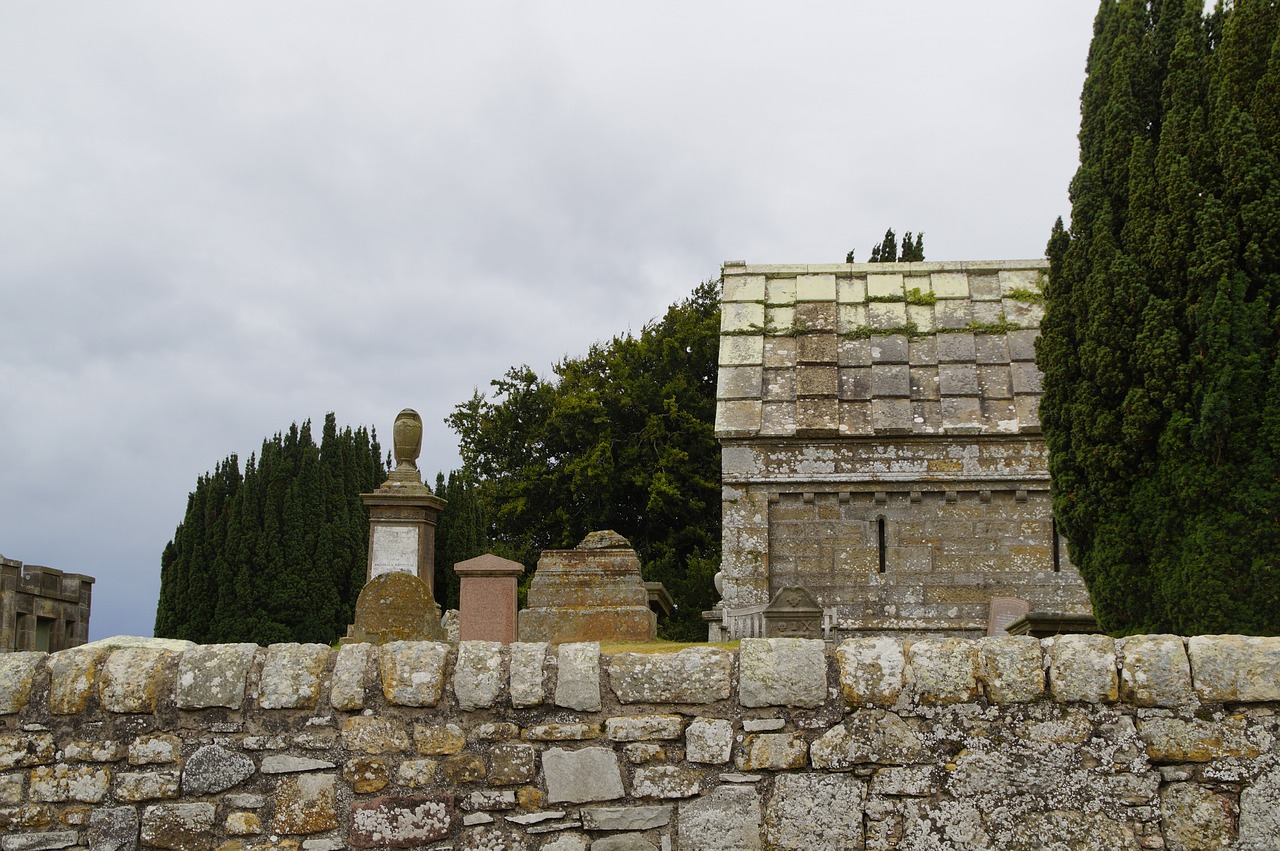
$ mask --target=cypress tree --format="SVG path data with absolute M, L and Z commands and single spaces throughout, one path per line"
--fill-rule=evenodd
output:
M 386 478 L 376 437 L 363 428 L 338 431 L 333 414 L 328 414 L 319 447 L 314 442 L 309 421 L 263 441 L 260 453 L 249 457 L 242 477 L 234 455 L 219 464 L 212 475 L 201 476 L 189 499 L 186 515 L 162 554 L 162 574 L 155 635 L 207 642 L 333 641 L 344 632 L 365 579 L 368 518 L 359 495 L 372 490 Z
M 1242 0 L 1205 16 L 1199 0 L 1158 3 L 1104 0 L 1096 20 L 1082 99 L 1081 164 L 1071 185 L 1072 217 L 1070 231 L 1057 224 L 1049 241 L 1050 279 L 1038 358 L 1046 380 L 1041 414 L 1050 452 L 1055 514 L 1091 594 L 1099 621 L 1108 631 L 1263 632 L 1280 628 L 1276 562 L 1280 552 L 1276 377 L 1280 298 L 1280 167 L 1280 134 L 1275 133 L 1280 75 L 1279 8 L 1263 0 Z

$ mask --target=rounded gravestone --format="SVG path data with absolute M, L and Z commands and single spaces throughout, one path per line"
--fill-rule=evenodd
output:
M 414 574 L 396 571 L 377 575 L 367 583 L 357 599 L 352 640 L 380 643 L 404 640 L 446 640 L 433 596 L 424 582 Z

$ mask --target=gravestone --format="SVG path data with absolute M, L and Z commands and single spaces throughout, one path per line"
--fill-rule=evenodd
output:
M 422 421 L 412 408 L 401 410 L 393 425 L 393 450 L 396 466 L 376 492 L 360 495 L 369 510 L 370 533 L 366 583 L 357 601 L 354 624 L 349 629 L 345 642 L 382 643 L 399 640 L 445 640 L 439 609 L 433 595 L 434 535 L 436 520 L 445 503 L 424 485 L 416 462 L 421 449 Z
M 789 586 L 780 590 L 763 613 L 765 638 L 781 637 L 819 639 L 823 637 L 822 626 L 822 609 L 810 593 L 802 586 Z
M 483 555 L 455 564 L 454 569 L 460 578 L 459 640 L 487 640 L 510 644 L 517 638 L 517 583 L 525 568 L 520 563 L 491 554 Z
M 543 550 L 528 591 L 528 607 L 519 613 L 518 628 L 520 641 L 546 641 L 557 643 L 590 641 L 641 642 L 652 641 L 656 634 L 656 616 L 648 606 L 648 592 L 642 580 L 639 559 L 627 540 L 612 530 L 591 532 L 574 550 Z
M 1008 627 L 1015 622 L 1027 615 L 1030 610 L 1030 604 L 1026 601 L 1018 598 L 1004 597 L 996 597 L 990 601 L 987 636 L 1001 636 L 1009 634 Z

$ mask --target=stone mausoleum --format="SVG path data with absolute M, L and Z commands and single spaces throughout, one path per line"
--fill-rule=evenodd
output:
M 1002 632 L 1009 619 L 1027 611 L 1089 616 L 1088 596 L 1052 520 L 1046 450 L 1037 415 L 1042 379 L 1033 359 L 1047 262 L 1035 261 L 809 265 L 725 264 L 716 431 L 723 447 L 723 554 L 720 607 L 707 614 L 712 639 L 760 635 L 764 609 L 782 588 L 801 586 L 817 600 L 827 637 L 883 634 L 976 636 Z
M 0 652 L 39 650 L 52 653 L 87 643 L 93 577 L 37 565 L 27 565 L 0 555 Z

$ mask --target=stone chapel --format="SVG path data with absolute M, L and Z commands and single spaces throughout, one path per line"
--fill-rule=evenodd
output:
M 720 605 L 707 614 L 712 639 L 760 635 L 764 610 L 782 588 L 802 586 L 820 606 L 826 636 L 927 634 L 978 637 L 1006 626 L 992 622 L 1001 607 L 1086 617 L 1092 614 L 1087 593 L 1055 528 L 1051 511 L 1047 454 L 1038 419 L 1041 377 L 1034 360 L 1048 262 L 1030 261 L 801 265 L 724 264 L 716 433 L 722 443 L 723 537 Z

